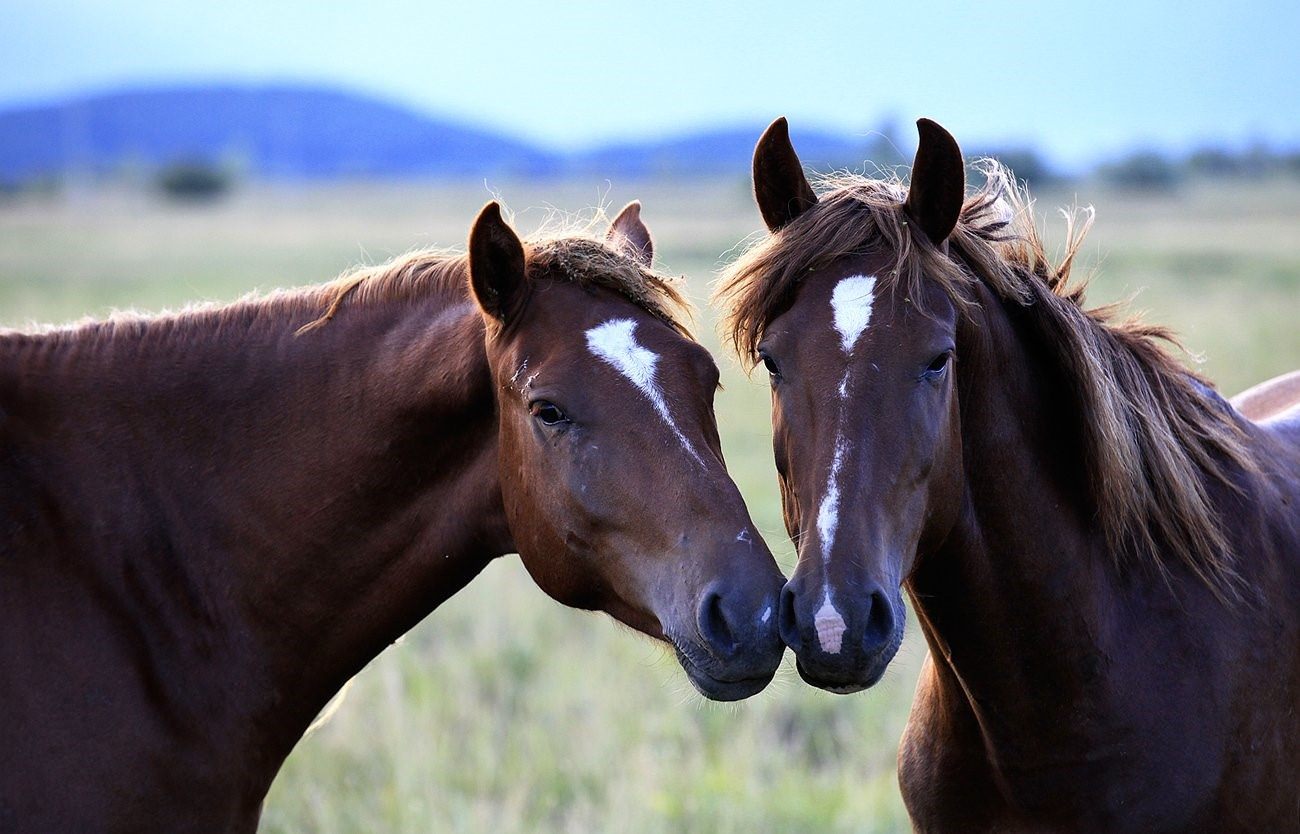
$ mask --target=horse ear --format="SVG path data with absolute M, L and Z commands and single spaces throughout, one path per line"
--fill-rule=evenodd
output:
M 770 232 L 778 231 L 817 202 L 817 198 L 806 178 L 800 161 L 790 141 L 787 119 L 780 117 L 771 124 L 759 139 L 755 149 L 753 161 L 753 178 L 755 198 L 764 221 Z
M 617 249 L 640 263 L 647 268 L 651 266 L 653 259 L 653 241 L 649 231 L 640 217 L 641 205 L 639 201 L 632 201 L 623 208 L 612 222 L 606 236 L 607 241 Z
M 945 241 L 958 222 L 965 191 L 964 164 L 960 149 L 954 138 L 942 127 L 930 119 L 920 118 L 917 123 L 920 139 L 912 170 L 909 192 L 905 204 L 905 210 L 936 245 Z
M 527 298 L 527 285 L 524 250 L 519 238 L 502 217 L 499 204 L 493 200 L 483 208 L 474 222 L 469 239 L 469 269 L 471 290 L 481 309 L 488 315 L 500 322 L 506 323 L 514 319 L 522 309 Z

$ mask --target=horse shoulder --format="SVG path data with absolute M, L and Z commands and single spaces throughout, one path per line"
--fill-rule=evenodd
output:
M 987 758 L 977 720 L 959 689 L 951 671 L 930 652 L 927 656 L 920 675 L 909 718 L 898 750 L 898 776 L 901 792 L 915 830 L 919 832 L 969 832 L 1014 830 L 1010 810 L 1004 801 Z

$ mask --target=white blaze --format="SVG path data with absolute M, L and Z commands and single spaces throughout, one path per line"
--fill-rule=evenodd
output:
M 702 459 L 675 423 L 656 378 L 656 368 L 659 356 L 636 341 L 634 333 L 637 323 L 631 319 L 613 319 L 586 331 L 587 344 L 592 353 L 612 366 L 633 383 L 647 398 L 655 410 L 695 461 L 703 465 Z
M 823 558 L 824 577 L 828 576 L 829 563 L 837 531 L 840 496 L 838 481 L 848 449 L 844 436 L 844 409 L 848 394 L 850 371 L 847 361 L 870 322 L 874 298 L 875 276 L 854 275 L 841 279 L 832 290 L 831 301 L 833 323 L 840 336 L 841 347 L 846 357 L 846 368 L 837 389 L 840 400 L 833 458 L 817 516 L 816 525 Z M 830 654 L 839 653 L 846 628 L 843 618 L 831 602 L 829 584 L 827 578 L 822 606 L 813 617 L 818 641 L 823 651 Z
M 828 564 L 835 537 L 838 521 L 839 497 L 838 477 L 841 470 L 848 445 L 842 440 L 842 432 L 837 434 L 833 460 L 817 516 L 818 539 L 822 550 L 824 562 Z
M 842 279 L 835 287 L 832 293 L 831 302 L 834 324 L 840 334 L 842 348 L 846 354 L 851 353 L 856 343 L 868 325 L 870 320 L 874 297 L 875 276 L 855 275 Z

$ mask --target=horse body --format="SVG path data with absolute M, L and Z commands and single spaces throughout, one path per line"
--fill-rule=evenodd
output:
M 1232 399 L 1233 406 L 1247 418 L 1257 421 L 1280 419 L 1285 420 L 1300 417 L 1296 407 L 1300 405 L 1300 371 L 1294 371 L 1265 381 L 1239 394 Z
M 930 648 L 899 754 L 899 779 L 909 811 L 920 831 L 1229 831 L 1286 830 L 1300 825 L 1295 778 L 1300 766 L 1300 573 L 1298 517 L 1273 510 L 1300 501 L 1300 445 L 1282 429 L 1236 418 L 1260 464 L 1259 472 L 1237 471 L 1235 488 L 1207 482 L 1218 511 L 1234 521 L 1232 538 L 1246 597 L 1226 602 L 1191 574 L 1163 577 L 1116 569 L 1115 555 L 1097 529 L 1068 464 L 1075 439 L 1045 428 L 1064 397 L 1015 331 L 1001 302 L 985 297 L 969 331 L 957 338 L 966 384 L 959 383 L 966 490 L 961 516 L 944 545 L 921 557 L 906 586 Z
M 771 679 L 783 650 L 770 617 L 781 578 L 722 463 L 711 407 L 717 368 L 663 313 L 675 296 L 648 271 L 649 239 L 634 210 L 620 215 L 613 230 L 639 241 L 544 240 L 525 249 L 491 204 L 476 223 L 469 256 L 417 255 L 339 285 L 168 318 L 119 321 L 45 335 L 7 334 L 0 342 L 0 831 L 254 831 L 270 781 L 316 714 L 352 675 L 499 556 L 516 551 L 543 589 L 565 603 L 603 611 L 675 647 L 691 681 L 710 697 L 732 699 L 755 693 Z M 619 321 L 673 426 L 619 370 L 593 353 L 583 333 Z
M 741 352 L 764 361 L 772 380 L 774 444 L 787 525 L 800 557 L 782 595 L 781 630 L 805 681 L 837 693 L 861 690 L 878 681 L 902 639 L 901 590 L 910 598 L 930 648 L 900 750 L 899 781 L 914 824 L 921 831 L 1300 831 L 1300 428 L 1285 379 L 1242 398 L 1247 420 L 1161 346 L 1165 330 L 1085 308 L 1082 290 L 1070 282 L 1070 265 L 1082 237 L 1073 233 L 1060 266 L 1048 263 L 1023 196 L 997 165 L 985 168 L 986 186 L 967 200 L 961 151 L 944 129 L 924 119 L 911 184 L 839 177 L 820 196 L 808 185 L 781 119 L 760 140 L 754 162 L 755 195 L 771 233 L 724 274 L 721 294 L 731 305 L 731 334 Z
M 159 830 L 252 830 L 270 779 L 314 715 L 350 675 L 512 545 L 496 480 L 494 406 L 477 311 L 463 297 L 452 303 L 435 295 L 413 310 L 367 308 L 303 339 L 272 316 L 241 329 L 238 352 L 223 340 L 194 341 L 158 322 L 102 325 L 125 330 L 96 350 L 51 337 L 10 337 L 4 394 L 3 557 L 0 567 L 0 641 L 6 706 L 0 729 L 4 812 L 24 830 L 102 830 L 106 820 L 147 821 Z

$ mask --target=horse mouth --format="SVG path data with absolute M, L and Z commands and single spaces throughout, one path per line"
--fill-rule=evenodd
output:
M 736 701 L 748 698 L 762 691 L 775 677 L 776 669 L 756 675 L 732 675 L 716 669 L 716 664 L 699 662 L 693 656 L 691 649 L 685 649 L 675 640 L 671 640 L 678 661 L 692 685 L 704 697 L 716 701 Z
M 866 690 L 876 683 L 883 674 L 883 668 L 876 674 L 863 677 L 838 675 L 832 676 L 820 671 L 810 671 L 806 669 L 801 661 L 796 661 L 796 667 L 799 674 L 805 683 L 833 694 L 844 695 L 854 694 Z
M 796 669 L 805 683 L 832 693 L 844 695 L 857 693 L 872 687 L 881 680 L 895 656 L 901 643 L 901 639 L 896 638 L 881 652 L 861 666 L 831 665 L 825 663 L 825 657 L 809 658 L 796 656 Z
M 727 679 L 718 678 L 700 670 L 687 665 L 682 665 L 693 687 L 702 695 L 711 700 L 720 701 L 736 701 L 748 698 L 759 693 L 773 680 L 775 673 L 764 676 L 747 678 Z

